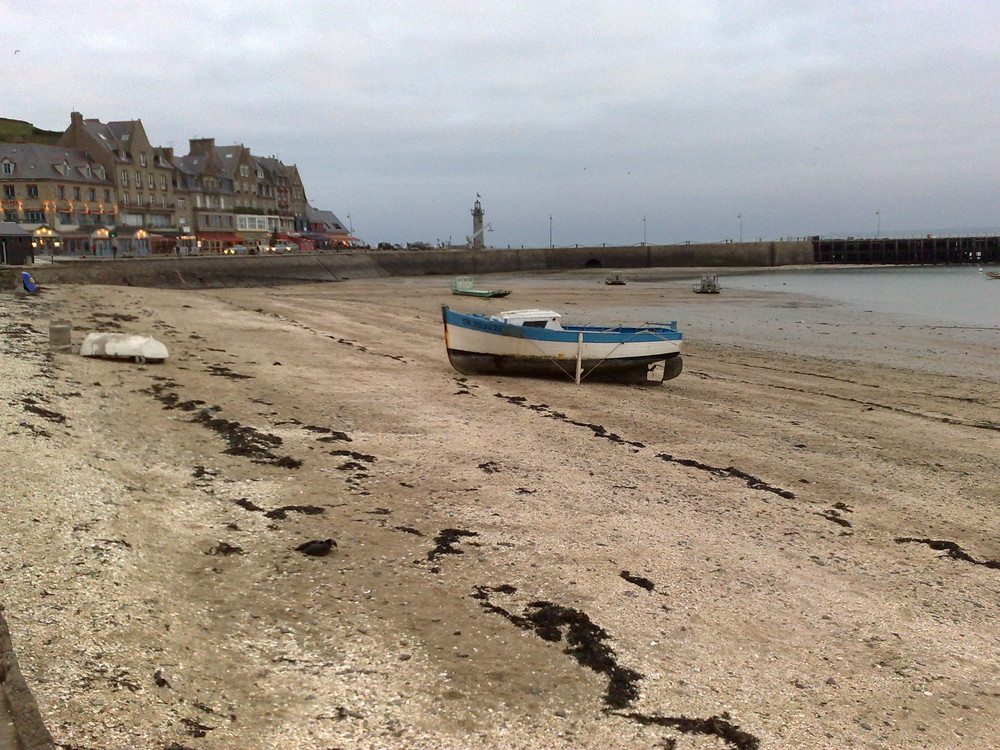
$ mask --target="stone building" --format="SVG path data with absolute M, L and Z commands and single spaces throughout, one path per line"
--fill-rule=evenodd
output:
M 141 120 L 103 123 L 96 119 L 85 119 L 80 112 L 71 112 L 71 124 L 59 140 L 59 145 L 82 152 L 102 166 L 105 174 L 113 182 L 117 199 L 117 222 L 123 229 L 120 243 L 122 252 L 144 254 L 156 249 L 154 245 L 173 246 L 179 233 L 174 212 L 176 207 L 173 186 L 174 167 L 169 158 L 171 150 L 151 146 Z
M 234 185 L 229 167 L 219 153 L 212 138 L 190 139 L 189 155 L 174 157 L 176 192 L 178 202 L 177 213 L 179 224 L 197 239 L 197 248 L 204 252 L 221 252 L 226 248 L 240 243 L 243 239 L 235 233 L 235 206 Z
M 60 251 L 108 249 L 102 238 L 93 238 L 94 228 L 118 222 L 115 185 L 104 165 L 76 149 L 30 143 L 0 143 L 0 197 L 2 201 L 3 221 L 19 224 L 34 235 L 36 254 L 50 254 Z
M 1 220 L 16 222 L 33 233 L 39 253 L 63 252 L 105 255 L 135 255 L 182 252 L 226 252 L 237 244 L 257 249 L 279 241 L 302 242 L 303 249 L 315 246 L 310 239 L 310 208 L 298 169 L 275 158 L 254 156 L 244 145 L 216 146 L 214 138 L 191 139 L 188 155 L 175 155 L 173 148 L 151 146 L 141 120 L 102 122 L 72 111 L 69 126 L 55 146 L 38 143 L 0 143 L 0 197 L 3 201 Z

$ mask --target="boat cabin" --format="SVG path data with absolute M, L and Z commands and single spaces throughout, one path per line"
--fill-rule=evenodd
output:
M 535 309 L 502 312 L 492 316 L 491 319 L 512 325 L 516 325 L 525 327 L 544 328 L 552 330 L 563 330 L 559 322 L 561 315 L 553 311 Z

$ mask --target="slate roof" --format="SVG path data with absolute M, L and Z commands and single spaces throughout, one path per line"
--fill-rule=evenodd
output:
M 323 223 L 330 234 L 347 234 L 347 230 L 339 219 L 334 213 L 330 211 L 317 209 L 309 205 L 307 217 L 310 223 Z
M 98 141 L 105 144 L 115 155 L 119 161 L 131 161 L 118 155 L 119 150 L 129 151 L 129 139 L 136 121 L 120 121 L 104 123 L 96 119 L 84 119 L 84 126 L 96 137 Z
M 239 154 L 245 147 L 237 145 L 233 146 L 215 147 L 215 151 L 218 163 L 224 168 L 228 177 L 234 177 L 239 159 Z
M 0 222 L 0 236 L 31 236 L 30 232 L 24 229 L 16 223 L 10 222 Z
M 51 146 L 39 144 L 14 144 L 0 143 L 0 163 L 8 159 L 13 165 L 11 174 L 0 174 L 0 178 L 13 179 L 62 179 L 70 182 L 104 185 L 113 184 L 112 180 L 99 178 L 93 171 L 101 167 L 99 163 L 88 157 L 84 152 L 59 146 Z M 70 168 L 70 174 L 64 175 L 59 169 L 65 162 Z M 89 167 L 89 176 L 82 171 L 83 167 Z

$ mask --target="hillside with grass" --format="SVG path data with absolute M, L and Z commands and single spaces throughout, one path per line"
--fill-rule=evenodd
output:
M 0 142 L 11 143 L 34 143 L 54 145 L 62 135 L 62 131 L 50 131 L 37 128 L 28 122 L 6 118 L 0 118 Z

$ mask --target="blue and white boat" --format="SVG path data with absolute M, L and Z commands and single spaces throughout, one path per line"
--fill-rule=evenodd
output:
M 647 384 L 655 384 L 678 376 L 682 369 L 681 347 L 682 335 L 675 322 L 637 327 L 561 326 L 559 313 L 540 309 L 507 311 L 492 316 L 460 313 L 443 306 L 446 350 L 451 364 L 458 371 L 466 375 L 569 376 L 578 383 L 585 379 Z

